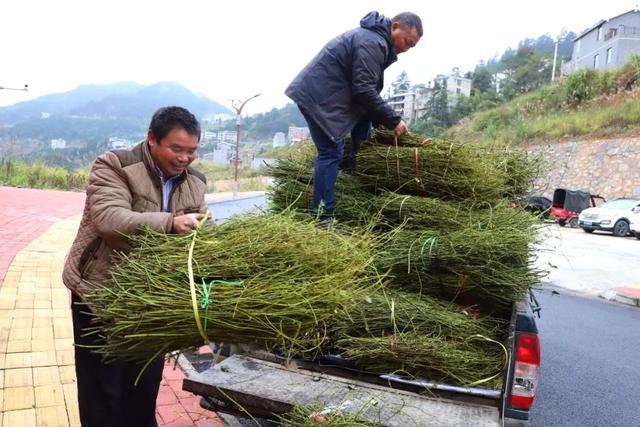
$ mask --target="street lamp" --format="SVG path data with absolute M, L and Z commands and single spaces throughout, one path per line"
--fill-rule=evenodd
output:
M 26 83 L 23 88 L 16 88 L 0 86 L 0 90 L 5 90 L 22 91 L 28 91 L 28 86 Z
M 247 103 L 249 101 L 261 95 L 260 93 L 249 98 L 242 102 L 240 101 L 232 101 L 232 107 L 236 112 L 237 115 L 236 120 L 236 145 L 235 149 L 234 170 L 234 180 L 232 184 L 233 198 L 237 198 L 238 186 L 238 168 L 240 159 L 239 155 L 240 135 L 241 113 L 243 108 Z

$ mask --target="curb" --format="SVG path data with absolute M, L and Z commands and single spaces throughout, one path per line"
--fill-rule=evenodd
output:
M 630 286 L 614 288 L 608 291 L 606 291 L 600 294 L 600 297 L 611 301 L 615 301 L 623 304 L 632 306 L 636 307 L 640 307 L 640 285 L 633 285 L 635 286 Z
M 636 290 L 632 288 L 625 288 L 624 290 L 620 289 L 616 289 L 616 298 L 615 296 L 616 301 L 620 302 L 624 304 L 640 307 L 640 289 Z

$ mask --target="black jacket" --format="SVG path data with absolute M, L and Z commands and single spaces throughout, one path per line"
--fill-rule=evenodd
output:
M 346 32 L 331 40 L 295 78 L 285 92 L 332 140 L 336 141 L 344 137 L 365 113 L 374 123 L 393 129 L 402 119 L 380 96 L 383 85 L 384 70 L 398 59 L 391 41 L 391 20 L 373 11 L 366 15 L 360 22 L 360 27 Z

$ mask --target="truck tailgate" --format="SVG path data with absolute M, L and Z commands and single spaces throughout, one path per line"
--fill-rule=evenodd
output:
M 500 426 L 499 409 L 495 407 L 421 395 L 414 393 L 340 377 L 316 373 L 300 369 L 289 369 L 282 365 L 242 355 L 234 355 L 209 369 L 186 378 L 183 383 L 183 389 L 203 396 L 213 397 L 227 403 L 233 402 L 254 416 L 269 416 L 286 413 L 294 406 L 339 407 L 343 413 L 357 413 L 364 420 L 379 422 L 388 427 L 427 426 Z

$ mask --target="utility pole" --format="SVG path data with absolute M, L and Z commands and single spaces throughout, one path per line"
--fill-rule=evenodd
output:
M 553 64 L 552 73 L 551 82 L 554 82 L 555 80 L 556 65 L 558 48 L 559 40 L 560 39 L 556 38 L 555 45 L 554 53 Z
M 249 101 L 261 95 L 260 93 L 259 93 L 243 101 L 232 101 L 232 107 L 236 112 L 237 115 L 236 120 L 236 142 L 234 164 L 234 180 L 232 184 L 233 196 L 234 200 L 237 196 L 238 188 L 238 170 L 240 158 L 239 156 L 240 136 L 241 114 L 243 108 L 247 103 Z

